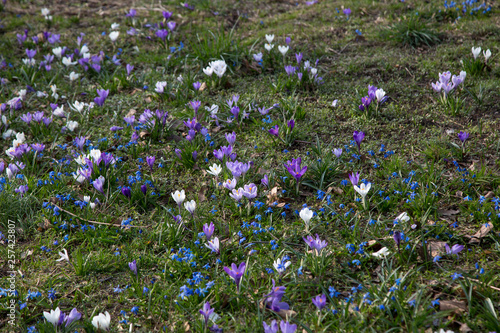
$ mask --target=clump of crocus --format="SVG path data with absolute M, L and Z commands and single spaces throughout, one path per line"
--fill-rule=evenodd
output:
M 57 332 L 57 327 L 62 326 L 63 322 L 64 323 L 66 328 L 72 324 L 73 322 L 78 320 L 82 317 L 81 313 L 78 312 L 76 308 L 73 308 L 70 313 L 66 316 L 58 307 L 54 310 L 49 311 L 51 312 L 43 312 L 45 319 L 53 325 Z
M 132 273 L 134 273 L 137 277 L 138 272 L 137 269 L 137 265 L 136 260 L 132 260 L 134 261 L 128 263 L 128 265 Z
M 238 292 L 240 291 L 240 284 L 246 268 L 246 266 L 245 262 L 241 262 L 239 266 L 233 263 L 231 264 L 231 268 L 224 266 L 224 271 L 233 279 L 236 284 Z
M 439 80 L 435 83 L 430 84 L 434 90 L 439 93 L 439 92 L 443 91 L 442 102 L 446 102 L 448 96 L 452 90 L 457 88 L 465 79 L 467 73 L 462 70 L 458 76 L 454 75 L 452 76 L 451 72 L 447 72 L 439 73 Z
M 100 329 L 106 331 L 109 329 L 111 318 L 110 314 L 106 311 L 103 315 L 103 313 L 99 313 L 99 315 L 93 317 L 92 322 L 92 324 L 95 328 Z
M 289 306 L 286 302 L 282 302 L 281 300 L 285 293 L 286 289 L 284 286 L 277 286 L 275 285 L 275 281 L 276 280 L 272 279 L 272 283 L 273 285 L 272 289 L 270 293 L 264 296 L 265 297 L 264 304 L 266 308 L 270 309 L 275 312 L 278 312 L 282 310 L 289 310 Z
M 318 257 L 321 253 L 322 249 L 326 247 L 329 244 L 325 241 L 320 239 L 318 234 L 316 234 L 315 240 L 312 236 L 308 235 L 308 236 L 303 238 L 306 243 L 316 254 Z
M 292 161 L 288 161 L 284 164 L 288 172 L 295 178 L 296 182 L 296 194 L 298 194 L 299 190 L 300 178 L 304 175 L 308 168 L 307 166 L 302 167 L 301 164 L 301 159 L 300 157 L 296 159 L 292 159 Z

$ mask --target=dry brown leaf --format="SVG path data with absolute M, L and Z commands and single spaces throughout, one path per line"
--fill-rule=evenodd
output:
M 451 210 L 453 209 L 447 210 L 439 210 L 439 208 L 437 212 L 441 215 L 444 216 L 450 216 L 459 214 L 461 212 L 458 210 Z
M 492 229 L 493 231 L 493 224 L 491 223 L 487 223 L 482 225 L 480 230 L 475 234 L 472 236 L 468 236 L 471 238 L 469 242 L 471 244 L 475 244 L 480 243 L 481 238 L 485 237 Z
M 136 114 L 137 111 L 134 109 L 130 109 L 128 113 L 127 112 L 126 117 L 131 117 L 131 116 Z
M 446 252 L 445 248 L 446 242 L 438 241 L 428 241 L 426 245 L 427 253 L 427 259 L 431 259 L 431 258 L 443 253 Z M 418 251 L 419 251 L 422 258 L 426 258 L 426 254 L 424 252 L 424 248 L 422 244 L 418 244 L 417 247 Z
M 466 323 L 462 323 L 459 330 L 460 330 L 461 333 L 466 333 L 473 332 L 473 331 Z
M 328 194 L 332 192 L 332 191 L 336 193 L 337 194 L 342 195 L 344 192 L 341 188 L 337 187 L 329 187 L 327 190 L 326 194 Z
M 278 187 L 274 187 L 268 192 L 267 197 L 268 198 L 267 203 L 268 206 L 272 204 L 274 202 L 278 200 L 278 196 L 277 195 L 278 191 Z
M 494 192 L 490 191 L 485 195 L 485 198 L 490 198 L 494 196 Z
M 444 300 L 440 301 L 440 310 L 443 311 L 450 311 L 450 310 L 457 314 L 460 314 L 464 312 L 467 312 L 467 307 L 466 303 L 462 301 L 447 300 Z
M 185 332 L 189 332 L 190 331 L 190 327 L 189 322 L 185 322 L 184 325 Z
M 149 133 L 145 131 L 141 131 L 139 134 L 140 138 L 145 138 L 143 137 L 149 136 Z
M 145 102 L 147 103 L 151 103 L 152 102 L 151 97 L 150 98 L 149 96 L 145 98 Z
M 203 82 L 199 89 L 199 91 L 204 91 L 207 87 L 206 83 L 204 82 Z

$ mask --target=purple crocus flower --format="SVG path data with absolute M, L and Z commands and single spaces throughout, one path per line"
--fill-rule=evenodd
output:
M 308 166 L 301 167 L 301 159 L 300 157 L 296 159 L 292 159 L 292 161 L 287 161 L 285 165 L 285 166 L 287 170 L 297 181 L 304 175 L 307 170 Z
M 460 131 L 458 135 L 458 137 L 463 144 L 467 139 L 468 139 L 470 134 L 469 133 Z
M 268 130 L 268 132 L 272 135 L 276 136 L 277 138 L 279 135 L 279 129 L 278 125 L 275 125 L 275 126 Z
M 123 195 L 129 199 L 131 198 L 131 191 L 130 187 L 126 186 L 125 186 L 123 187 L 122 187 L 121 191 Z
M 197 113 L 198 110 L 201 105 L 201 101 L 191 101 L 189 102 L 191 107 L 193 108 L 196 113 Z M 192 119 L 195 121 L 197 121 L 194 118 Z
M 31 144 L 31 148 L 37 152 L 38 153 L 42 152 L 45 148 L 45 145 L 40 143 L 34 143 L 36 144 Z
M 276 319 L 271 322 L 271 325 L 267 325 L 267 323 L 265 322 L 263 322 L 264 333 L 278 333 L 279 329 Z
M 269 179 L 267 173 L 261 180 L 261 184 L 267 187 L 269 187 Z
M 257 186 L 253 183 L 251 183 L 247 185 L 244 185 L 243 191 L 243 195 L 250 200 L 251 199 L 255 198 L 257 195 Z
M 47 128 L 52 121 L 53 120 L 52 117 L 48 118 L 49 117 L 44 117 L 43 116 L 42 121 Z
M 166 20 L 167 20 L 171 17 L 173 13 L 168 11 L 163 11 L 162 14 L 165 19 Z
M 114 131 L 112 132 L 123 130 L 123 127 L 119 126 L 112 126 L 110 129 L 110 131 Z
M 400 231 L 395 231 L 393 235 L 393 238 L 398 248 L 398 252 L 399 250 L 402 239 L 402 236 Z
M 323 295 L 319 295 L 313 298 L 312 299 L 312 303 L 319 309 L 317 310 L 322 310 L 326 305 L 326 295 L 322 294 Z
M 26 49 L 26 54 L 29 59 L 35 58 L 33 57 L 35 56 L 37 52 L 36 50 Z
M 76 137 L 74 140 L 75 145 L 81 150 L 83 150 L 83 147 L 86 141 L 86 139 L 83 135 L 82 137 Z
M 288 121 L 287 124 L 287 126 L 291 129 L 289 130 L 293 130 L 293 129 L 295 125 L 295 123 L 294 119 L 292 119 Z
M 464 246 L 462 245 L 456 244 L 451 247 L 451 250 L 448 244 L 445 244 L 446 253 L 450 255 L 457 255 L 458 258 L 458 253 L 462 251 L 464 248 Z
M 20 194 L 21 197 L 23 197 L 23 195 L 27 192 L 29 188 L 28 185 L 23 185 L 19 186 L 19 187 L 15 189 L 15 192 Z
M 288 65 L 284 68 L 288 76 L 292 76 L 296 72 L 296 68 L 294 66 Z
M 34 112 L 32 119 L 38 123 L 40 123 L 42 120 L 44 115 L 43 111 L 38 111 Z
M 287 310 L 289 309 L 289 305 L 285 302 L 281 302 L 283 296 L 284 296 L 286 289 L 284 286 L 278 286 L 276 287 L 274 278 L 273 280 L 272 278 L 272 282 L 273 286 L 272 289 L 270 293 L 264 296 L 265 298 L 264 305 L 265 303 L 266 308 L 268 308 L 275 312 L 279 312 L 281 310 Z
M 127 64 L 126 67 L 127 75 L 130 75 L 131 73 L 134 68 L 134 66 L 130 64 Z
M 233 115 L 236 120 L 238 120 L 238 116 L 240 111 L 240 108 L 237 106 L 233 106 L 230 110 L 230 111 Z
M 355 173 L 357 174 L 351 173 L 349 173 L 349 179 L 351 182 L 353 186 L 358 185 L 360 173 L 358 172 Z
M 29 113 L 24 114 L 20 117 L 22 121 L 23 121 L 27 124 L 29 125 L 32 120 L 32 114 L 28 112 Z
M 137 276 L 138 273 L 137 268 L 136 260 L 132 260 L 134 261 L 128 263 L 128 265 L 131 271 Z
M 66 322 L 65 327 L 68 327 L 73 322 L 81 319 L 82 315 L 82 314 L 78 312 L 76 308 L 73 308 L 70 312 L 68 316 L 65 316 L 64 321 Z
M 137 142 L 137 139 L 139 139 L 139 135 L 137 131 L 134 131 L 131 136 L 131 142 Z
M 301 72 L 297 73 L 297 74 L 299 81 L 301 81 L 303 76 L 303 74 L 304 73 Z
M 107 90 L 102 89 L 97 89 L 98 98 L 97 96 L 94 100 L 94 102 L 99 106 L 103 106 L 105 101 L 109 94 L 109 89 Z
M 175 29 L 176 25 L 176 23 L 172 21 L 169 21 L 167 24 L 168 30 L 169 28 L 172 32 Z
M 289 36 L 285 38 L 285 42 L 288 46 L 289 45 L 291 41 L 291 36 L 290 38 Z
M 328 243 L 326 241 L 322 241 L 319 237 L 320 236 L 316 234 L 316 239 L 309 235 L 308 236 L 303 238 L 303 239 L 306 243 L 311 249 L 315 249 L 317 254 L 319 255 L 321 253 L 322 249 L 326 247 Z
M 197 151 L 193 151 L 192 153 L 192 157 L 195 162 L 197 160 L 198 152 Z
M 169 31 L 165 29 L 161 29 L 157 31 L 156 31 L 155 35 L 164 41 L 165 41 L 166 37 L 167 37 L 169 32 L 167 32 Z
M 128 13 L 124 16 L 129 17 L 131 17 L 132 18 L 136 16 L 136 10 L 134 9 L 130 9 Z
M 225 136 L 226 139 L 229 144 L 229 145 L 233 146 L 235 144 L 236 138 L 236 134 L 234 131 L 231 133 L 226 133 Z
M 213 152 L 214 158 L 215 156 L 218 160 L 222 161 L 224 157 L 224 154 L 221 149 L 217 150 L 214 150 Z
M 5 163 L 2 161 L 0 161 L 0 174 L 4 171 L 5 167 Z
M 288 322 L 281 321 L 280 324 L 280 326 L 282 333 L 295 333 L 296 329 L 297 329 L 297 325 L 295 324 L 291 324 Z
M 205 326 L 208 326 L 208 322 L 210 317 L 214 311 L 214 309 L 211 309 L 210 304 L 208 301 L 203 305 L 203 308 L 199 310 L 200 314 L 201 314 L 204 316 L 205 322 Z
M 197 91 L 199 90 L 202 84 L 200 84 L 202 83 L 198 81 L 193 83 L 193 88 Z
M 343 10 L 344 15 L 347 17 L 349 17 L 351 13 L 351 9 L 349 8 L 347 8 Z
M 155 161 L 155 156 L 148 156 L 147 158 L 146 156 L 146 161 L 151 170 L 152 172 L 153 170 L 153 169 Z
M 142 191 L 144 195 L 147 195 L 147 186 L 148 185 L 145 184 L 141 185 L 140 190 Z
M 302 60 L 303 56 L 302 53 L 297 53 L 299 54 L 295 54 L 296 58 L 297 64 L 300 64 Z
M 123 119 L 127 125 L 132 126 L 134 125 L 135 121 L 135 115 L 133 115 L 129 117 L 124 117 Z
M 214 232 L 214 226 L 213 222 L 210 222 L 210 225 L 206 224 L 203 225 L 203 232 L 207 238 L 207 240 L 210 240 Z
M 224 270 L 235 282 L 237 286 L 238 291 L 239 293 L 240 287 L 240 283 L 246 268 L 246 266 L 245 262 L 243 262 L 238 266 L 234 263 L 231 264 L 231 268 L 224 266 Z
M 332 151 L 334 155 L 338 158 L 340 158 L 340 157 L 342 154 L 342 149 L 340 148 L 336 148 Z
M 177 148 L 175 149 L 175 153 L 179 159 L 182 159 L 182 150 Z
M 360 147 L 361 143 L 363 140 L 365 136 L 365 133 L 361 131 L 354 131 L 353 136 L 353 138 L 356 143 L 358 147 L 358 151 L 360 151 Z
M 92 184 L 93 184 L 94 188 L 103 194 L 104 194 L 103 188 L 105 179 L 103 176 L 99 176 L 96 180 L 94 180 Z

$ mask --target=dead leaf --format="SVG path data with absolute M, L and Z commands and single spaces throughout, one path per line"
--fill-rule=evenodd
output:
M 342 195 L 344 192 L 341 188 L 337 187 L 329 187 L 327 190 L 326 194 L 328 194 L 332 192 L 332 191 L 336 193 L 337 194 Z
M 456 197 L 462 198 L 463 196 L 463 192 L 461 191 L 457 191 L 456 193 Z
M 199 89 L 199 91 L 204 91 L 207 87 L 206 83 L 204 82 L 203 82 Z
M 268 206 L 272 204 L 273 203 L 278 200 L 278 196 L 277 195 L 278 191 L 278 187 L 274 187 L 268 192 L 267 197 L 268 198 L 267 203 Z
M 447 300 L 443 300 L 441 301 L 440 302 L 440 310 L 443 311 L 450 311 L 450 310 L 459 315 L 465 312 L 467 312 L 467 307 L 466 303 L 462 301 Z
M 490 198 L 494 196 L 494 192 L 490 191 L 485 195 L 485 198 Z
M 460 330 L 461 333 L 466 333 L 473 332 L 473 331 L 466 323 L 462 323 L 459 330 Z
M 424 247 L 420 242 L 416 247 L 420 254 L 422 258 L 427 258 L 429 260 L 438 255 L 446 252 L 445 248 L 446 242 L 438 241 L 432 241 L 432 240 L 427 242 L 426 246 L 427 254 L 424 251 Z
M 439 210 L 439 208 L 437 212 L 442 216 L 450 216 L 459 214 L 461 212 L 458 210 L 451 210 L 453 209 L 447 210 Z
M 149 135 L 149 133 L 145 131 L 141 131 L 139 135 L 141 139 L 142 138 L 143 138 Z
M 186 332 L 190 331 L 190 327 L 189 322 L 185 322 L 184 325 L 185 332 Z
M 202 186 L 198 192 L 198 198 L 199 202 L 202 202 L 206 200 L 206 196 L 205 195 L 208 189 L 208 187 L 206 186 Z
M 136 114 L 137 111 L 134 109 L 130 109 L 128 113 L 127 112 L 126 117 L 131 117 L 131 116 Z
M 481 238 L 485 237 L 492 229 L 493 231 L 493 224 L 491 223 L 487 223 L 482 225 L 480 230 L 475 234 L 472 236 L 467 236 L 471 238 L 469 242 L 471 244 L 475 244 L 480 243 Z
M 149 96 L 145 98 L 145 102 L 147 103 L 151 103 L 152 102 L 151 97 L 150 98 Z

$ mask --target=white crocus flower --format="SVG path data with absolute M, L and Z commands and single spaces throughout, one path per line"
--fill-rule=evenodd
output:
M 92 324 L 95 328 L 100 329 L 107 331 L 109 329 L 110 323 L 111 318 L 109 313 L 106 310 L 105 314 L 101 313 L 98 316 L 94 316 L 92 320 Z
M 472 53 L 474 57 L 475 60 L 479 55 L 481 52 L 481 47 L 476 47 L 478 48 L 472 47 Z
M 69 256 L 66 249 L 63 249 L 63 252 L 60 252 L 58 253 L 61 257 L 55 261 L 61 261 L 65 260 L 69 262 L 70 260 L 69 261 Z
M 205 68 L 204 67 L 203 71 L 206 75 L 211 76 L 213 73 L 213 69 L 209 66 Z
M 109 34 L 109 38 L 110 38 L 112 42 L 115 42 L 117 39 L 119 35 L 119 32 L 118 31 L 114 31 Z
M 156 84 L 155 91 L 160 94 L 164 93 L 164 89 L 167 85 L 167 82 L 165 81 L 160 81 L 162 82 L 157 82 Z
M 101 155 L 102 155 L 101 151 L 98 149 L 92 149 L 89 154 L 88 157 L 90 157 L 93 161 L 95 163 L 101 159 Z
M 196 208 L 196 202 L 193 200 L 183 203 L 187 211 L 191 213 L 193 215 Z
M 218 175 L 222 172 L 222 168 L 221 166 L 214 163 L 213 165 L 209 167 L 208 173 L 214 175 L 212 176 L 218 177 Z
M 49 15 L 50 15 L 50 10 L 47 8 L 42 8 L 41 11 L 42 16 L 46 16 L 45 17 Z
M 62 55 L 62 47 L 55 47 L 57 48 L 53 48 L 52 51 L 55 56 L 60 59 Z
M 63 109 L 64 109 L 64 105 L 62 105 L 53 110 L 53 115 L 59 117 L 63 118 L 66 117 L 66 114 Z
M 492 53 L 491 52 L 489 48 L 488 50 L 484 51 L 483 50 L 484 59 L 485 57 L 485 62 L 487 62 L 489 58 L 490 58 Z
M 80 113 L 82 112 L 85 106 L 85 103 L 83 102 L 75 101 L 72 106 L 74 107 L 72 108 Z
M 43 313 L 46 320 L 55 326 L 58 326 L 60 317 L 61 315 L 61 311 L 58 306 L 55 310 L 51 310 L 50 313 L 44 311 Z
M 113 30 L 115 30 L 119 29 L 120 25 L 121 24 L 115 23 L 114 22 L 111 26 L 112 31 Z
M 78 123 L 77 121 L 68 121 L 66 125 L 67 128 L 72 132 L 77 128 L 79 124 Z
M 365 198 L 371 187 L 371 183 L 369 183 L 366 185 L 363 183 L 361 183 L 359 187 L 356 185 L 354 185 L 354 187 L 355 191 L 361 195 L 362 199 L 363 207 L 367 208 L 366 207 L 366 205 Z
M 207 242 L 209 243 L 204 245 L 206 246 L 206 247 L 217 253 L 221 252 L 220 251 L 220 243 L 218 237 L 215 237 Z
M 90 196 L 84 196 L 84 202 L 89 203 L 90 201 Z
M 383 89 L 377 89 L 375 93 L 378 103 L 379 101 L 379 104 L 384 97 L 386 93 L 385 92 Z
M 279 52 L 282 53 L 283 56 L 285 56 L 285 55 L 289 49 L 289 46 L 283 46 L 279 45 L 278 48 Z
M 387 247 L 384 247 L 378 251 L 374 253 L 372 253 L 373 256 L 377 258 L 382 259 L 386 257 L 386 256 L 390 254 L 390 253 Z
M 267 35 L 266 33 L 265 37 L 268 43 L 271 44 L 274 39 L 274 35 Z
M 65 66 L 69 67 L 67 66 L 75 65 L 77 62 L 76 61 L 72 62 L 70 57 L 64 57 L 62 58 L 62 62 Z
M 180 193 L 177 189 L 173 194 L 172 192 L 172 196 L 174 200 L 177 204 L 180 208 L 180 206 L 185 199 L 185 191 L 183 190 L 180 191 Z
M 285 262 L 281 260 L 283 259 L 278 258 L 273 264 L 274 268 L 278 271 L 277 272 L 281 274 L 285 272 L 286 268 L 288 268 L 291 264 L 290 260 Z
M 410 219 L 410 218 L 406 212 L 404 212 L 402 213 L 396 217 L 395 221 L 405 223 L 409 221 Z
M 223 76 L 227 69 L 227 65 L 225 61 L 223 60 L 217 60 L 209 63 L 209 65 L 212 69 L 214 74 L 215 73 L 220 79 Z
M 308 207 L 304 208 L 300 211 L 299 215 L 304 222 L 306 226 L 306 231 L 308 231 L 310 223 L 310 221 L 312 218 L 314 214 Z
M 80 76 L 81 75 L 74 72 L 71 72 L 69 75 L 69 77 L 70 81 L 74 81 L 78 79 Z
M 87 45 L 83 45 L 80 50 L 80 54 L 84 54 L 89 53 L 89 49 Z
M 264 46 L 267 51 L 271 51 L 272 49 L 273 47 L 274 49 L 274 44 L 265 44 Z

